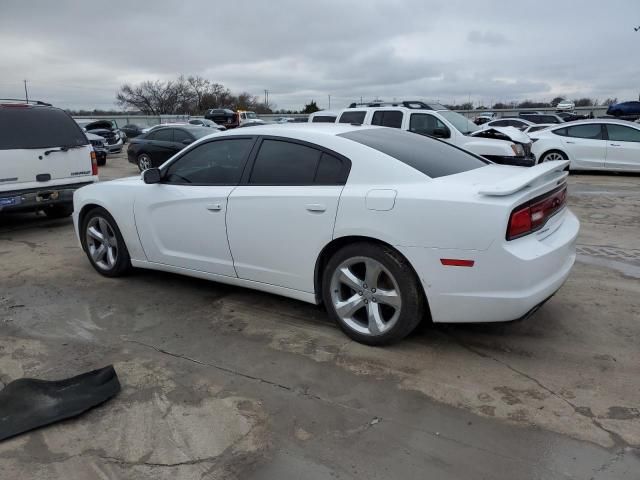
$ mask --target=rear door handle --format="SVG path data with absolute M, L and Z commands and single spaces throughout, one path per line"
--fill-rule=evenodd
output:
M 206 206 L 207 210 L 212 211 L 218 211 L 222 210 L 222 205 L 219 203 L 211 203 Z
M 322 212 L 326 211 L 326 206 L 322 204 L 307 204 L 305 207 L 308 211 L 313 212 Z
M 567 144 L 575 144 L 575 142 L 571 141 L 566 141 Z
M 615 144 L 611 143 L 610 146 L 617 147 L 622 146 L 619 144 Z

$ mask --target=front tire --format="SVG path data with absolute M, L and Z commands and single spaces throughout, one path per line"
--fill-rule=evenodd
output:
M 98 273 L 108 277 L 115 277 L 125 275 L 131 268 L 130 256 L 120 231 L 113 217 L 103 208 L 97 207 L 86 214 L 82 221 L 80 235 L 83 248 L 91 264 Z
M 539 163 L 544 163 L 542 162 L 550 161 L 567 160 L 568 156 L 563 152 L 558 150 L 552 150 L 543 154 L 541 158 Z
M 140 154 L 137 158 L 137 164 L 140 171 L 141 172 L 148 169 L 152 168 L 153 166 L 151 159 L 151 158 L 148 154 L 144 153 Z
M 371 243 L 354 243 L 343 248 L 334 254 L 324 269 L 322 287 L 323 299 L 329 314 L 345 333 L 354 340 L 369 345 L 387 345 L 401 340 L 414 330 L 424 316 L 425 308 L 425 298 L 416 275 L 406 260 L 398 253 L 390 248 Z

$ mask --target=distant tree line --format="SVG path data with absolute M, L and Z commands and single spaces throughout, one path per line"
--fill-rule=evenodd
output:
M 257 113 L 272 113 L 273 106 L 259 101 L 257 97 L 247 92 L 235 94 L 221 84 L 210 81 L 199 76 L 181 76 L 174 80 L 163 81 L 159 80 L 142 82 L 136 85 L 125 83 L 119 89 L 116 95 L 116 103 L 122 107 L 136 110 L 147 115 L 177 114 L 200 115 L 213 108 L 229 108 L 235 110 L 251 110 Z
M 556 97 L 550 102 L 538 102 L 531 100 L 526 100 L 518 102 L 515 101 L 506 103 L 500 102 L 496 103 L 492 106 L 479 105 L 475 106 L 472 102 L 468 102 L 458 105 L 444 105 L 448 108 L 454 110 L 492 109 L 513 109 L 536 108 L 554 108 L 566 98 L 562 97 Z M 586 98 L 572 99 L 576 107 L 587 107 L 608 106 L 619 102 L 617 98 L 608 98 L 601 102 L 597 99 Z

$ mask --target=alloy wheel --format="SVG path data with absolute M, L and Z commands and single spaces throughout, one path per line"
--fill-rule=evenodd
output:
M 361 334 L 376 336 L 383 334 L 393 328 L 399 319 L 402 303 L 398 283 L 390 272 L 377 260 L 367 257 L 352 257 L 341 263 L 333 272 L 330 285 L 331 300 L 336 313 L 348 327 Z
M 552 152 L 545 155 L 543 162 L 544 161 L 561 161 L 566 159 L 560 153 L 556 152 Z
M 105 218 L 99 216 L 95 216 L 88 221 L 86 229 L 86 243 L 89 254 L 97 267 L 103 270 L 112 270 L 116 264 L 118 257 L 118 243 L 114 228 Z
M 138 157 L 138 164 L 140 171 L 144 171 L 144 170 L 152 168 L 151 158 L 146 154 L 143 154 Z

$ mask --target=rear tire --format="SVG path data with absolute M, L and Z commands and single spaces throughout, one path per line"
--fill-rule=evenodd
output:
M 97 207 L 88 212 L 82 220 L 80 228 L 80 235 L 82 246 L 91 264 L 98 273 L 108 277 L 116 277 L 124 275 L 130 271 L 132 267 L 128 251 L 120 231 L 113 217 L 103 208 Z
M 322 288 L 323 301 L 329 314 L 349 337 L 358 342 L 374 346 L 387 345 L 399 341 L 412 332 L 424 317 L 426 301 L 419 280 L 408 262 L 397 252 L 390 248 L 372 243 L 361 242 L 348 245 L 336 252 L 327 264 L 323 273 Z
M 45 209 L 44 212 L 47 217 L 52 218 L 65 218 L 71 216 L 73 212 L 73 204 L 67 204 L 55 205 Z
M 106 164 L 106 158 L 102 158 L 98 160 L 97 161 L 97 165 L 100 166 L 105 166 Z

